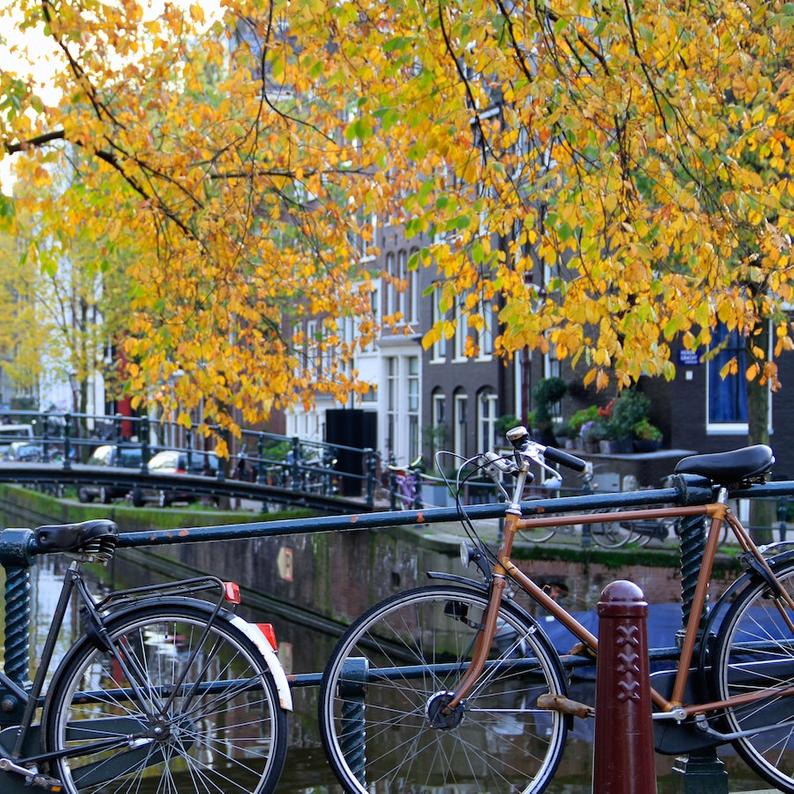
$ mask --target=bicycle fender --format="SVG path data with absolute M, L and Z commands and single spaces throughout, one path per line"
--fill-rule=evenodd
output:
M 427 571 L 426 574 L 428 578 L 435 580 L 451 581 L 464 586 L 487 593 L 489 589 L 489 583 L 462 576 L 444 572 L 436 571 Z
M 256 625 L 249 623 L 223 608 L 219 614 L 238 628 L 255 646 L 260 653 L 272 676 L 277 689 L 281 708 L 288 711 L 293 711 L 293 702 L 287 678 L 275 652 Z M 128 612 L 153 604 L 162 605 L 164 599 L 146 598 L 122 605 L 115 609 L 111 609 L 103 619 L 104 623 L 123 617 Z M 197 599 L 185 597 L 173 597 L 165 600 L 171 603 L 184 603 L 206 612 L 209 617 L 214 610 L 214 605 L 201 599 Z
M 269 669 L 277 689 L 281 709 L 288 711 L 293 711 L 293 704 L 290 687 L 284 670 L 274 650 L 261 631 L 256 625 L 246 621 L 238 615 L 234 615 L 230 622 L 246 635 L 259 650 Z

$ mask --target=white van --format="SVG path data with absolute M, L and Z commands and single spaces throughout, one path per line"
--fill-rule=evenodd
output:
M 11 443 L 19 441 L 33 441 L 34 435 L 32 425 L 28 424 L 0 424 L 0 459 L 6 459 Z

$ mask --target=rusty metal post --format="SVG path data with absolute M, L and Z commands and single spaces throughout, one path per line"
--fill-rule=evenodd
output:
M 593 789 L 596 794 L 655 794 L 656 781 L 649 671 L 647 626 L 648 606 L 639 587 L 629 581 L 617 581 L 606 586 L 598 604 L 599 626 L 599 651 L 597 661 L 597 674 Z

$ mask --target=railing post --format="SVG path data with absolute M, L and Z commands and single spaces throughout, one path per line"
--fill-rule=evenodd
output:
M 687 794 L 728 794 L 728 776 L 723 762 L 717 757 L 716 749 L 712 747 L 692 752 L 688 755 L 677 758 L 673 768 L 674 773 L 680 775 L 678 790 Z M 705 519 L 701 515 L 688 518 L 681 519 L 680 548 L 681 562 L 682 625 L 686 626 L 691 612 L 696 585 L 702 562 L 706 542 Z M 676 634 L 679 646 L 683 640 L 683 629 Z M 701 618 L 701 628 L 706 609 L 704 604 L 704 614 Z
M 291 472 L 292 482 L 291 486 L 293 491 L 300 489 L 300 485 L 299 481 L 300 475 L 300 438 L 296 436 L 291 441 L 292 445 L 291 449 L 292 453 Z
M 227 474 L 232 473 L 227 471 L 231 462 L 230 434 L 227 428 L 223 428 L 220 432 L 221 437 L 226 445 L 227 457 L 223 458 L 217 457 L 218 463 L 216 477 L 219 482 L 224 482 L 227 478 Z
M 346 762 L 353 773 L 361 784 L 366 786 L 365 768 L 366 756 L 366 735 L 365 704 L 366 686 L 369 666 L 367 658 L 351 657 L 344 663 L 338 687 L 339 696 L 342 700 L 342 722 L 340 736 L 340 746 Z
M 190 474 L 193 470 L 192 466 L 193 458 L 193 436 L 192 427 L 186 429 L 185 433 L 186 453 L 186 464 L 187 470 Z
M 389 467 L 389 486 L 390 508 L 393 511 L 397 509 L 397 480 L 396 473 Z M 389 460 L 389 466 L 392 467 L 396 465 L 396 461 L 393 453 L 390 453 Z
M 5 652 L 4 671 L 12 682 L 24 686 L 29 679 L 31 596 L 30 568 L 32 559 L 29 553 L 32 531 L 28 529 L 5 529 L 0 534 L 0 562 L 5 570 Z M 18 722 L 18 713 L 23 706 L 13 694 L 0 688 L 0 723 Z
M 72 426 L 71 428 L 72 417 L 70 413 L 66 413 L 64 416 L 64 458 L 62 466 L 64 470 L 71 470 L 71 438 Z
M 264 435 L 260 433 L 257 440 L 257 455 L 258 459 L 257 470 L 257 483 L 261 485 L 267 485 L 267 480 L 266 463 L 264 459 L 265 455 L 265 439 Z
M 148 464 L 150 457 L 150 425 L 148 415 L 141 417 L 139 430 L 141 449 L 141 465 L 140 469 L 143 474 L 148 474 Z
M 49 445 L 48 441 L 49 425 L 49 417 L 45 414 L 40 414 L 39 416 L 42 428 L 42 454 L 44 464 L 49 462 Z
M 376 466 L 377 464 L 375 451 L 369 447 L 364 450 L 364 456 L 366 471 L 366 505 L 370 508 L 374 508 L 374 498 L 375 484 Z
M 656 783 L 648 652 L 647 625 L 648 606 L 639 587 L 628 581 L 616 581 L 604 588 L 598 605 L 599 625 L 599 649 L 597 664 L 593 790 L 599 794 L 655 794 Z
M 414 490 L 414 504 L 412 505 L 412 509 L 422 509 L 424 506 L 422 494 L 422 473 L 419 471 L 415 471 L 414 474 L 415 485 Z

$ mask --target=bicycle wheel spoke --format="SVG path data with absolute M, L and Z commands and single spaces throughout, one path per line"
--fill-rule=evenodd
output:
M 558 714 L 530 707 L 539 692 L 562 692 L 563 684 L 554 671 L 559 669 L 536 629 L 517 613 L 503 606 L 497 621 L 497 636 L 488 658 L 487 667 L 461 705 L 451 713 L 442 711 L 443 702 L 471 663 L 471 652 L 487 610 L 487 598 L 477 593 L 453 587 L 434 586 L 395 596 L 354 623 L 335 651 L 326 670 L 321 695 L 321 716 L 324 742 L 336 772 L 347 787 L 358 792 L 376 790 L 417 791 L 437 786 L 474 786 L 478 790 L 499 792 L 538 792 L 548 781 L 561 753 L 566 727 Z M 337 694 L 347 660 L 364 657 L 369 664 L 370 680 L 362 683 L 362 699 Z M 359 783 L 341 751 L 340 736 L 348 743 L 358 728 L 365 739 L 365 786 Z M 392 650 L 398 644 L 406 653 L 397 661 Z
M 250 794 L 264 790 L 280 772 L 284 750 L 284 721 L 264 662 L 238 629 L 219 616 L 205 636 L 206 619 L 203 610 L 195 615 L 186 607 L 186 614 L 171 617 L 130 615 L 112 634 L 114 642 L 142 677 L 138 689 L 155 714 L 136 713 L 138 705 L 121 693 L 129 689 L 111 654 L 89 645 L 54 685 L 58 702 L 48 729 L 55 747 L 77 747 L 89 737 L 120 739 L 119 748 L 85 748 L 81 757 L 59 763 L 62 777 L 87 794 L 137 794 L 142 791 L 176 794 L 188 790 L 210 794 L 245 791 Z M 105 690 L 99 698 L 82 704 L 74 698 L 77 692 Z M 133 723 L 142 739 L 129 743 Z M 170 697 L 166 715 L 159 716 L 160 710 Z M 97 719 L 107 720 L 107 725 L 91 724 Z

